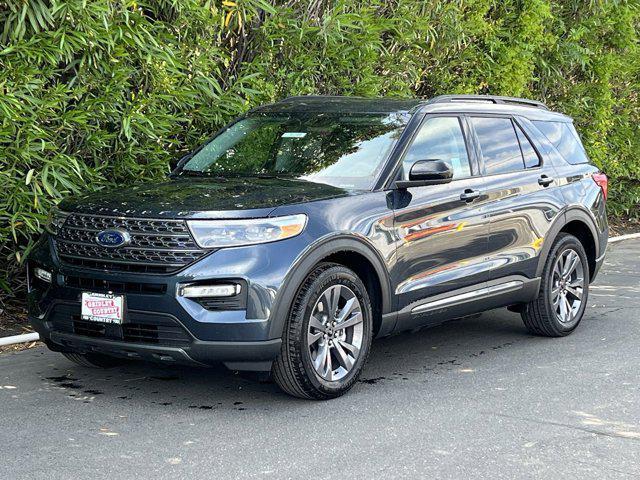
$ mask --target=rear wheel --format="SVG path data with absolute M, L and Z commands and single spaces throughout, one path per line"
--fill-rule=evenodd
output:
M 369 296 L 363 283 L 354 272 L 345 267 L 335 264 L 325 263 L 319 265 L 305 280 L 295 298 L 284 333 L 281 353 L 274 364 L 273 373 L 274 379 L 285 392 L 298 397 L 312 399 L 328 399 L 342 395 L 355 384 L 369 353 L 372 335 L 372 311 Z
M 577 327 L 583 317 L 587 302 L 589 283 L 589 268 L 585 251 L 579 240 L 574 236 L 562 233 L 556 240 L 551 250 L 543 272 L 542 281 L 538 298 L 526 305 L 521 315 L 526 326 L 533 334 L 555 337 L 568 335 Z
M 122 359 L 94 353 L 88 353 L 84 354 L 80 353 L 75 353 L 63 352 L 62 354 L 71 361 L 79 365 L 90 368 L 109 368 L 121 365 L 127 361 Z

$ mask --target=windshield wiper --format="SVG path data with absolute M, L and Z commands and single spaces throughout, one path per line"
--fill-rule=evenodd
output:
M 284 178 L 288 179 L 295 178 L 295 174 L 285 173 L 243 173 L 241 174 L 233 175 L 233 177 L 238 178 L 249 179 L 253 178 L 264 179 L 284 179 Z
M 291 173 L 244 173 L 225 175 L 216 174 L 204 171 L 190 170 L 181 170 L 176 176 L 213 178 L 227 181 L 230 178 L 246 178 L 273 179 L 289 179 L 296 178 L 296 175 Z
M 200 177 L 206 177 L 211 176 L 205 172 L 193 170 L 182 170 L 178 172 L 178 176 Z
M 187 177 L 192 177 L 207 178 L 224 181 L 227 181 L 227 178 L 223 176 L 217 175 L 202 171 L 188 170 L 182 170 L 178 173 L 178 177 L 184 176 Z

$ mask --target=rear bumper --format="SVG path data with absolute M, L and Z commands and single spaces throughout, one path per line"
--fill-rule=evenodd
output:
M 129 342 L 115 339 L 97 338 L 56 330 L 51 323 L 31 316 L 30 322 L 43 340 L 51 350 L 60 352 L 95 353 L 136 360 L 143 360 L 169 364 L 175 364 L 208 366 L 222 363 L 232 370 L 268 371 L 280 351 L 281 339 L 262 341 L 236 342 L 220 341 L 204 341 L 193 338 L 186 344 L 177 346 Z
M 590 277 L 590 283 L 593 283 L 595 280 L 604 262 L 605 254 L 604 252 L 600 257 L 596 259 L 595 263 L 595 267 Z

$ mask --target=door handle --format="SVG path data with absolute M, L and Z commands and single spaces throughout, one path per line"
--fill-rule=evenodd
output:
M 465 189 L 463 193 L 459 196 L 462 201 L 470 202 L 479 197 L 480 197 L 481 193 L 479 190 Z
M 538 180 L 538 184 L 542 186 L 546 187 L 553 183 L 554 181 L 554 179 L 553 178 L 543 174 L 540 177 Z

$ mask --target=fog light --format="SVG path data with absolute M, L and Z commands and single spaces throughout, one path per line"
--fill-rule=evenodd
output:
M 180 296 L 190 298 L 230 297 L 239 294 L 241 290 L 241 286 L 238 284 L 218 284 L 216 285 L 190 285 L 181 287 L 178 292 Z
M 48 271 L 38 267 L 35 267 L 33 271 L 35 277 L 47 283 L 51 283 L 52 281 L 52 273 Z

